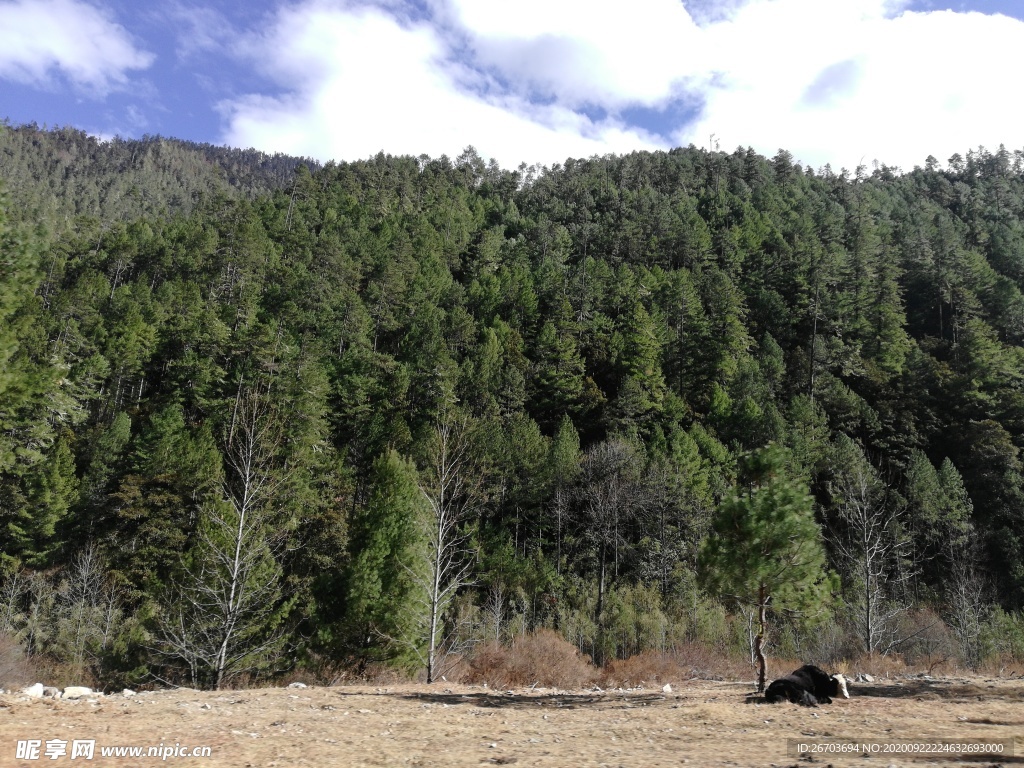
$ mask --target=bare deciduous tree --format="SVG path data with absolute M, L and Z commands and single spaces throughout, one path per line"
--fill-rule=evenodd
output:
M 0 633 L 13 635 L 20 630 L 25 619 L 21 609 L 27 585 L 25 576 L 19 571 L 14 571 L 5 580 L 0 588 Z
M 114 587 L 107 582 L 97 549 L 91 544 L 76 555 L 70 566 L 65 571 L 59 585 L 57 596 L 57 629 L 58 641 L 66 649 L 61 655 L 70 660 L 74 669 L 80 673 L 84 671 L 92 651 L 103 648 L 109 640 L 108 613 L 120 611 L 118 595 Z
M 945 585 L 946 595 L 946 618 L 958 643 L 961 657 L 968 666 L 976 669 L 982 661 L 982 633 L 990 608 L 986 601 L 986 584 L 975 565 L 978 559 L 977 549 L 969 543 L 951 546 L 950 557 L 951 565 Z
M 106 575 L 98 548 L 90 543 L 78 552 L 67 566 L 51 573 L 14 573 L 4 583 L 0 591 L 0 632 L 21 639 L 27 656 L 48 653 L 68 664 L 69 669 L 80 676 L 95 670 L 103 650 L 108 648 L 118 629 L 124 628 L 121 592 Z
M 275 459 L 280 437 L 279 427 L 262 398 L 251 393 L 239 399 L 224 454 L 225 473 L 222 500 L 204 505 L 197 544 L 185 559 L 183 570 L 175 585 L 176 596 L 162 624 L 159 650 L 167 657 L 186 663 L 194 684 L 220 688 L 230 677 L 262 669 L 284 641 L 278 625 L 282 610 L 281 568 L 276 559 L 277 538 L 273 529 L 273 498 L 280 479 Z
M 447 610 L 458 591 L 470 583 L 473 561 L 469 527 L 483 502 L 480 474 L 473 455 L 468 425 L 465 417 L 447 411 L 435 426 L 431 442 L 428 466 L 420 488 L 429 505 L 429 513 L 422 522 L 425 545 L 425 561 L 423 569 L 409 568 L 410 574 L 419 588 L 417 598 L 423 618 L 421 629 L 426 632 L 426 650 L 421 655 L 427 671 L 427 682 L 433 682 L 439 675 L 440 652 L 444 646 L 442 639 L 443 621 Z
M 837 473 L 829 487 L 836 502 L 836 512 L 828 528 L 828 541 L 843 566 L 844 576 L 850 590 L 855 625 L 866 653 L 889 652 L 900 642 L 894 620 L 907 608 L 898 597 L 899 586 L 910 577 L 900 561 L 909 551 L 911 541 L 902 524 L 903 503 L 890 493 L 858 445 L 848 437 L 842 435 L 836 453 Z
M 617 577 L 627 529 L 634 523 L 647 500 L 646 489 L 641 478 L 642 460 L 635 448 L 629 443 L 620 439 L 612 439 L 598 444 L 589 449 L 583 459 L 577 490 L 580 507 L 583 538 L 589 541 L 596 551 L 598 576 L 598 592 L 595 615 L 598 631 L 598 646 L 595 650 L 595 662 L 600 663 L 603 628 L 603 616 L 609 580 Z

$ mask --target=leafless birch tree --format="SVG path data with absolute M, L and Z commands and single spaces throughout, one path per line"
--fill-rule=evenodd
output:
M 99 651 L 107 647 L 112 640 L 116 629 L 120 627 L 122 617 L 121 596 L 118 589 L 106 578 L 98 549 L 90 544 L 80 551 L 62 575 L 57 592 L 56 610 L 57 614 L 55 642 L 62 648 L 60 655 L 70 661 L 77 672 L 82 673 L 88 664 L 95 661 Z
M 251 393 L 239 399 L 232 422 L 232 431 L 224 451 L 225 476 L 222 485 L 222 500 L 204 505 L 197 544 L 185 559 L 183 571 L 175 586 L 176 596 L 161 626 L 160 652 L 187 665 L 194 685 L 221 688 L 230 677 L 262 669 L 284 641 L 278 626 L 282 608 L 281 569 L 275 556 L 277 547 L 272 525 L 274 495 L 280 480 L 274 460 L 279 441 L 279 427 L 262 398 Z
M 893 621 L 905 608 L 897 595 L 900 582 L 909 576 L 899 561 L 909 552 L 910 540 L 902 524 L 903 504 L 892 496 L 858 445 L 845 435 L 840 438 L 835 454 L 836 475 L 829 487 L 837 505 L 830 523 L 828 541 L 840 561 L 850 592 L 855 625 L 866 653 L 889 652 L 899 643 Z
M 460 589 L 470 583 L 473 561 L 469 527 L 483 502 L 479 470 L 473 455 L 467 420 L 463 416 L 448 411 L 438 422 L 431 439 L 429 462 L 420 488 L 429 505 L 429 514 L 422 520 L 426 562 L 422 569 L 411 568 L 410 572 L 417 585 L 427 639 L 423 659 L 427 672 L 427 683 L 439 676 L 439 664 L 442 647 L 443 620 L 452 600 Z
M 985 581 L 975 565 L 979 556 L 976 548 L 969 542 L 951 545 L 949 554 L 951 565 L 945 584 L 946 600 L 945 617 L 957 640 L 961 657 L 970 668 L 977 668 L 982 660 L 982 632 L 991 607 L 986 601 L 986 588 Z

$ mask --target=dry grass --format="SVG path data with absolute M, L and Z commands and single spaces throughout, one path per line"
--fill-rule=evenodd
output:
M 996 657 L 986 660 L 974 673 L 993 677 L 1024 678 L 1024 661 L 1008 655 L 1004 657 Z
M 98 754 L 89 766 L 122 768 L 131 761 L 99 757 L 100 747 L 119 744 L 182 744 L 211 746 L 212 757 L 190 762 L 210 768 L 351 766 L 357 768 L 528 766 L 539 768 L 596 768 L 619 765 L 648 768 L 689 766 L 832 765 L 843 768 L 877 765 L 964 766 L 1020 765 L 1020 755 L 969 759 L 865 760 L 859 753 L 804 762 L 787 753 L 787 740 L 830 735 L 858 739 L 1010 739 L 1021 734 L 1024 681 L 911 679 L 858 684 L 850 699 L 813 709 L 788 704 L 770 705 L 752 700 L 748 687 L 731 682 L 692 680 L 665 694 L 660 690 L 611 690 L 493 689 L 458 684 L 375 686 L 199 692 L 184 690 L 146 693 L 133 697 L 108 696 L 96 702 L 36 700 L 14 695 L 0 696 L 0 765 L 11 765 L 17 740 L 33 738 L 96 738 Z M 132 765 L 157 764 L 152 759 Z
M 735 656 L 724 656 L 702 644 L 692 643 L 669 652 L 645 652 L 627 659 L 611 661 L 603 670 L 602 681 L 607 687 L 627 687 L 680 682 L 697 679 L 708 680 L 731 680 L 753 679 L 755 673 L 747 659 Z M 769 659 L 769 675 L 784 668 L 789 672 L 791 661 Z

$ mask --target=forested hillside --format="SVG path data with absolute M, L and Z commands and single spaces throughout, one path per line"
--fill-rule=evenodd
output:
M 129 222 L 143 216 L 171 215 L 189 213 L 199 201 L 219 195 L 253 197 L 287 186 L 298 164 L 317 167 L 311 160 L 196 143 L 154 136 L 136 140 L 113 139 L 105 142 L 71 127 L 46 131 L 35 125 L 14 126 L 0 125 L 0 176 L 18 201 L 8 217 L 33 224 L 42 223 L 60 234 L 74 227 L 80 218 L 93 218 L 105 223 Z
M 0 337 L 0 628 L 27 653 L 111 680 L 187 680 L 204 686 L 311 664 L 429 666 L 435 677 L 448 651 L 551 627 L 599 662 L 693 642 L 748 653 L 755 611 L 739 583 L 764 561 L 781 563 L 768 652 L 833 660 L 866 652 L 954 658 L 968 664 L 1024 657 L 1024 297 L 1024 153 L 981 149 L 908 172 L 802 168 L 790 156 L 688 149 L 571 161 L 555 168 L 503 170 L 467 150 L 458 160 L 380 156 L 369 161 L 300 168 L 278 185 L 283 159 L 258 174 L 248 154 L 153 140 L 102 152 L 88 139 L 74 162 L 63 134 L 2 132 L 6 189 Z M 782 519 L 800 551 L 744 547 Z M 74 223 L 27 227 L 24 209 Z M 238 160 L 228 186 L 218 171 Z

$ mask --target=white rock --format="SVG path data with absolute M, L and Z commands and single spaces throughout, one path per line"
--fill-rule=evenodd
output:
M 306 684 L 299 682 L 294 682 L 290 684 L 289 683 L 288 688 L 293 689 L 303 689 L 308 688 Z
M 122 691 L 122 695 L 125 697 L 131 697 L 136 696 L 136 692 L 127 688 Z
M 71 686 L 65 688 L 63 692 L 63 699 L 77 699 L 89 696 L 95 695 L 94 691 L 90 688 L 82 686 Z
M 672 692 L 672 688 L 670 684 L 665 684 L 663 688 L 663 692 L 666 693 L 670 693 Z
M 874 678 L 875 679 L 872 675 L 866 673 L 862 675 L 864 681 L 869 683 L 874 682 Z
M 61 698 L 61 693 L 59 689 L 52 687 L 46 686 L 43 690 L 43 698 L 52 698 L 57 699 Z
M 20 693 L 35 698 L 43 698 L 44 687 L 41 683 L 37 683 L 23 689 Z

